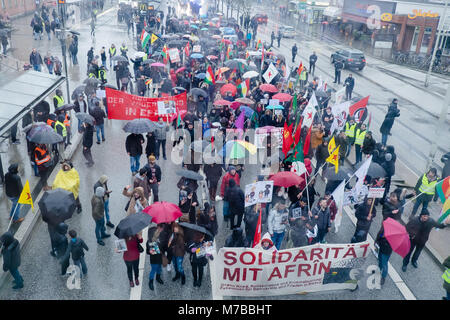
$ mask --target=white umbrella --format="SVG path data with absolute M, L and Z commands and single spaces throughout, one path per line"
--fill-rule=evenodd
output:
M 137 52 L 134 54 L 134 58 L 136 59 L 139 58 L 143 58 L 145 56 L 145 52 L 139 52 L 141 51 Z
M 253 78 L 259 76 L 259 75 L 260 74 L 255 71 L 249 71 L 245 73 L 244 72 L 243 77 L 244 79 Z

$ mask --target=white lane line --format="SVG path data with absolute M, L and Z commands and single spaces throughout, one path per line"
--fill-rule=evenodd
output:
M 406 300 L 417 300 L 417 299 L 412 292 L 404 282 L 398 273 L 393 267 L 389 261 L 388 264 L 388 275 L 390 276 L 394 283 L 402 294 Z M 353 213 L 353 211 L 349 209 L 351 208 L 345 207 L 344 210 L 347 215 L 350 219 L 355 226 L 357 221 L 357 220 Z M 370 243 L 370 247 L 372 251 L 376 258 L 378 256 L 377 255 L 374 248 L 374 239 L 372 238 L 370 234 L 368 234 L 368 239 Z
M 130 291 L 130 300 L 141 300 L 142 288 L 144 284 L 144 274 L 145 268 L 146 254 L 146 250 L 140 254 L 139 269 L 139 279 L 140 285 L 138 286 L 134 286 Z M 147 227 L 142 231 L 142 235 L 143 239 L 142 245 L 145 249 L 145 247 L 147 241 L 148 231 L 148 227 Z

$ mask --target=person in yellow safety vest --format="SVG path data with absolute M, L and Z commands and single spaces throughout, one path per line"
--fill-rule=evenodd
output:
M 113 43 L 109 49 L 110 63 L 110 69 L 112 66 L 112 56 L 113 58 L 116 54 L 116 48 L 114 44 Z
M 107 83 L 106 75 L 106 71 L 104 66 L 101 66 L 98 71 L 98 77 L 97 77 L 102 83 L 103 84 Z
M 62 136 L 65 147 L 66 147 L 67 143 L 67 129 L 65 125 L 64 124 L 65 117 L 63 114 L 59 114 L 55 123 L 54 128 L 55 132 Z
M 357 125 L 353 117 L 349 117 L 349 120 L 346 122 L 345 127 L 345 133 L 347 137 L 347 148 L 346 157 L 348 157 L 351 151 L 351 148 L 355 141 L 355 137 L 356 129 Z
M 55 110 L 57 110 L 57 109 L 65 104 L 62 91 L 59 89 L 57 89 L 56 92 L 55 96 L 53 96 L 53 101 Z
M 44 185 L 44 189 L 48 188 L 47 182 L 48 174 L 49 169 L 51 165 L 51 158 L 49 153 L 45 144 L 40 144 L 35 147 L 34 152 L 34 161 L 38 168 L 39 174 L 42 180 Z
M 446 297 L 442 297 L 443 300 L 450 300 L 450 256 L 448 256 L 445 260 L 443 264 L 446 269 L 442 276 L 442 278 L 444 281 L 444 282 L 443 286 L 446 291 Z
M 366 131 L 366 126 L 365 124 L 361 124 L 360 129 L 359 127 L 356 131 L 355 138 L 355 151 L 356 157 L 355 155 L 356 160 L 355 164 L 356 164 L 362 161 L 362 145 L 363 145 L 367 130 Z
M 71 145 L 70 139 L 71 137 L 71 133 L 70 118 L 69 114 L 66 112 L 64 112 L 64 118 L 65 116 L 64 122 L 63 122 L 66 128 L 67 132 L 67 145 Z
M 428 203 L 432 200 L 434 195 L 434 201 L 438 200 L 437 199 L 437 195 L 435 191 L 436 186 L 437 182 L 437 172 L 436 168 L 430 168 L 428 172 L 419 178 L 414 189 L 414 194 L 420 194 L 416 199 L 411 215 L 414 217 L 421 203 L 425 209 L 428 207 Z
M 128 49 L 125 43 L 124 42 L 120 48 L 121 54 L 121 55 L 128 59 L 127 55 Z

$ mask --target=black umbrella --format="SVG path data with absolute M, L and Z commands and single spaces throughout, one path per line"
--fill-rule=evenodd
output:
M 83 84 L 81 85 L 76 88 L 75 89 L 72 94 L 72 96 L 71 96 L 73 100 L 76 100 L 79 96 L 81 94 L 85 91 L 86 85 L 87 84 Z
M 54 129 L 48 125 L 42 125 L 30 129 L 34 131 L 29 134 L 29 141 L 32 142 L 40 144 L 51 144 L 58 143 L 63 141 L 63 137 L 57 133 L 56 133 Z
M 38 203 L 41 213 L 44 222 L 54 225 L 56 225 L 66 220 L 71 218 L 76 208 L 76 202 L 73 193 L 63 189 L 59 188 L 54 190 L 46 191 Z
M 193 171 L 184 169 L 177 169 L 175 173 L 180 176 L 190 179 L 195 180 L 202 180 L 204 179 L 203 176 Z
M 83 83 L 84 83 L 88 86 L 96 87 L 101 84 L 101 81 L 96 78 L 88 78 L 83 81 Z
M 316 97 L 328 98 L 328 96 L 327 92 L 326 92 L 322 90 L 317 90 L 315 91 Z
M 208 95 L 206 91 L 202 89 L 198 88 L 195 88 L 191 89 L 189 93 L 197 97 L 200 95 L 206 98 Z
M 128 216 L 120 221 L 115 230 L 113 234 L 120 239 L 124 239 L 135 235 L 141 231 L 148 226 L 151 222 L 152 217 L 145 213 L 136 213 Z
M 156 131 L 155 130 L 155 125 L 148 119 L 135 119 L 125 124 L 123 128 L 124 132 L 139 134 Z
M 117 55 L 113 57 L 110 59 L 113 61 L 125 62 L 128 62 L 128 59 L 121 55 Z
M 386 177 L 386 172 L 382 166 L 375 162 L 371 161 L 367 174 L 368 175 L 373 178 Z M 359 162 L 356 166 L 356 169 L 359 169 L 363 164 L 363 162 Z
M 75 115 L 80 121 L 85 122 L 91 125 L 93 125 L 95 120 L 92 116 L 86 113 L 84 113 L 78 112 L 80 113 L 76 113 Z
M 73 104 L 64 104 L 63 106 L 59 107 L 57 107 L 57 111 L 62 111 L 60 110 L 67 111 L 74 109 L 75 105 Z
M 151 64 L 157 61 L 153 60 L 154 59 L 147 59 L 141 63 L 144 65 L 147 64 Z
M 171 89 L 174 91 L 176 90 L 177 91 L 185 92 L 186 90 L 186 88 L 182 87 L 175 87 Z
M 23 128 L 23 130 L 28 136 L 28 132 L 30 136 L 35 133 L 36 130 L 41 130 L 37 128 L 41 126 L 48 126 L 47 123 L 43 122 L 36 122 L 32 123 Z M 30 130 L 34 130 L 30 132 L 29 132 Z
M 342 166 L 339 166 L 339 170 L 337 174 L 335 172 L 335 168 L 333 167 L 329 167 L 325 170 L 323 174 L 323 178 L 325 178 L 329 181 L 337 181 L 335 180 L 341 181 L 347 179 L 351 176 L 352 172 L 351 170 Z
M 201 226 L 198 225 L 185 222 L 179 222 L 179 225 L 183 227 L 184 228 L 197 232 L 203 233 L 211 237 L 212 238 L 214 237 L 212 233 L 205 228 Z

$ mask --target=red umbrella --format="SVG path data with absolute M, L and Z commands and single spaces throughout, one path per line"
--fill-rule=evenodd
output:
M 231 44 L 232 42 L 231 41 L 227 39 L 223 39 L 223 41 L 222 39 L 223 43 L 227 44 Z
M 234 110 L 238 109 L 240 105 L 240 103 L 236 101 L 235 101 L 231 103 L 230 107 Z
M 387 219 L 383 221 L 384 236 L 391 246 L 392 250 L 398 254 L 403 258 L 409 253 L 410 249 L 410 240 L 408 232 L 407 233 L 406 228 L 397 221 L 391 218 L 387 218 Z
M 268 92 L 273 93 L 278 92 L 278 90 L 274 85 L 270 84 L 261 84 L 259 88 L 264 92 Z
M 170 119 L 171 122 L 177 119 L 178 118 L 178 114 L 180 114 L 182 120 L 184 120 L 184 118 L 187 112 L 186 110 L 179 110 L 178 113 L 173 114 L 171 118 Z
M 285 93 L 279 93 L 275 94 L 272 98 L 273 99 L 279 100 L 281 102 L 286 102 L 291 100 L 292 98 L 293 97 L 289 94 Z
M 226 100 L 220 99 L 221 100 L 216 100 L 213 104 L 216 106 L 221 106 L 225 105 L 230 106 L 232 102 Z
M 237 87 L 230 83 L 226 84 L 220 89 L 220 91 L 221 95 L 224 96 L 226 95 L 226 92 L 231 92 L 232 96 L 235 96 L 237 92 Z
M 207 59 L 212 60 L 218 59 L 218 57 L 213 55 L 209 55 L 208 54 Z
M 176 205 L 172 203 L 163 201 L 161 202 L 156 202 L 142 211 L 148 214 L 152 217 L 152 222 L 158 223 L 167 223 L 172 222 L 183 215 L 180 208 Z
M 238 98 L 234 100 L 238 102 L 239 102 L 239 103 L 248 105 L 252 105 L 256 102 L 248 98 L 244 97 L 242 98 Z
M 304 178 L 303 178 L 292 172 L 288 171 L 281 171 L 269 177 L 269 180 L 273 180 L 275 186 L 289 187 L 291 186 L 298 185 L 304 182 Z
M 181 72 L 187 69 L 186 68 L 186 67 L 182 67 L 178 69 L 174 72 L 177 73 Z

